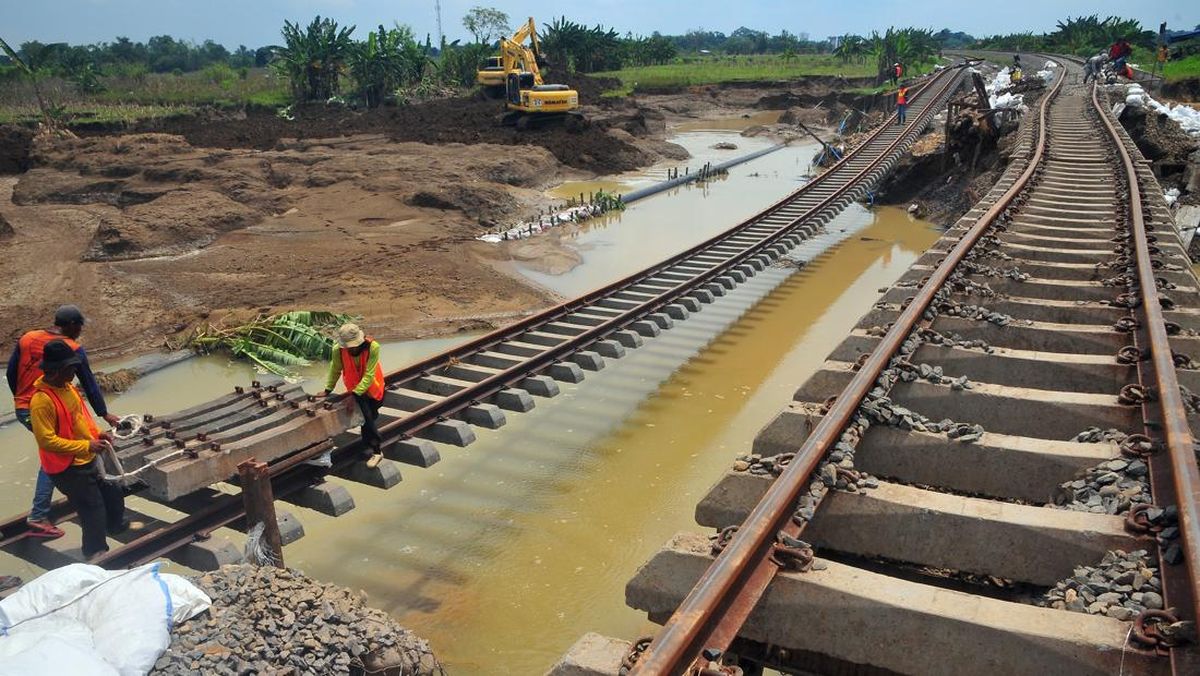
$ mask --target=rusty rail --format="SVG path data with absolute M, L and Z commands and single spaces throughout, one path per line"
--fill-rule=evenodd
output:
M 1098 98 L 1098 86 L 1093 85 L 1092 103 L 1116 147 L 1128 181 L 1130 217 L 1135 248 L 1137 272 L 1153 369 L 1162 417 L 1162 424 L 1178 509 L 1178 527 L 1183 540 L 1183 552 L 1188 572 L 1193 618 L 1200 620 L 1200 469 L 1197 465 L 1193 436 L 1187 418 L 1158 291 L 1143 212 L 1140 186 L 1134 164 L 1111 117 Z
M 928 279 L 815 428 L 782 474 L 778 477 L 637 662 L 635 674 L 683 674 L 690 669 L 707 649 L 726 651 L 780 567 L 770 557 L 779 532 L 794 537 L 804 528 L 790 519 L 796 502 L 826 453 L 833 446 L 889 362 L 919 321 L 950 275 L 985 232 L 1023 190 L 1033 176 L 1046 150 L 1048 106 L 1061 89 L 1065 74 L 1060 74 L 1053 89 L 1040 102 L 1038 140 L 1028 166 L 1010 189 L 976 223 Z

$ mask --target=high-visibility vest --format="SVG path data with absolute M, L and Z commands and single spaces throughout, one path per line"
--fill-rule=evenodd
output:
M 18 343 L 19 356 L 16 391 L 14 397 L 15 409 L 28 409 L 35 389 L 34 384 L 43 374 L 40 367 L 45 345 L 49 342 L 56 339 L 63 340 L 72 350 L 76 350 L 80 347 L 75 341 L 60 334 L 56 334 L 45 330 L 34 330 L 23 334 Z
M 366 337 L 364 343 L 368 348 L 363 350 L 357 356 L 351 355 L 348 349 L 340 348 L 343 382 L 347 390 L 352 392 L 362 379 L 365 372 L 370 350 L 370 344 L 374 339 L 370 337 Z M 384 378 L 381 364 L 377 362 L 372 383 L 366 393 L 371 399 L 378 401 L 383 399 L 385 387 Z
M 48 384 L 33 388 L 49 396 L 57 412 L 56 432 L 59 437 L 70 439 L 75 439 L 75 433 L 74 422 L 69 409 L 58 394 Z M 76 456 L 72 454 L 48 451 L 39 447 L 39 457 L 42 468 L 48 474 L 58 474 L 68 469 L 73 463 Z M 80 405 L 81 413 L 84 417 L 93 439 L 98 437 L 99 431 L 89 411 L 80 398 Z M 67 387 L 79 398 L 78 391 L 69 383 Z
M 902 87 L 897 92 L 897 105 L 907 105 L 907 87 Z

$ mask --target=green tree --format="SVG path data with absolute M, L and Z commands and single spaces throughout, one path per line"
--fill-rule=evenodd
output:
M 368 107 L 376 107 L 382 103 L 384 95 L 403 85 L 411 84 L 420 80 L 428 59 L 424 50 L 416 41 L 410 27 L 402 25 L 388 31 L 381 24 L 377 31 L 370 33 L 367 40 L 356 44 L 350 54 L 348 61 L 350 71 L 358 85 Z
M 508 15 L 504 12 L 497 9 L 477 6 L 469 10 L 463 19 L 463 26 L 474 36 L 476 44 L 490 44 L 497 39 L 511 32 Z
M 317 16 L 304 30 L 298 25 L 286 20 L 282 32 L 285 44 L 276 49 L 272 67 L 289 79 L 294 97 L 299 101 L 326 100 L 337 94 L 340 86 L 339 78 L 355 45 L 350 37 L 355 27 L 340 28 L 334 20 Z

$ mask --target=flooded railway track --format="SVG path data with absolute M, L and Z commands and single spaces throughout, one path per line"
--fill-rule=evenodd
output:
M 1193 438 L 1200 382 L 1200 307 L 1194 275 L 1150 169 L 1111 115 L 1104 91 L 1081 84 L 1077 64 L 1071 64 L 1031 113 L 1013 162 L 992 192 L 950 230 L 875 306 L 696 508 L 698 523 L 718 529 L 715 536 L 680 533 L 626 585 L 626 600 L 664 628 L 613 656 L 619 644 L 589 634 L 563 659 L 580 673 L 687 674 L 757 674 L 765 665 L 791 673 L 1023 674 L 1028 673 L 1198 673 L 1194 628 L 1200 597 L 1200 482 Z
M 862 198 L 894 166 L 962 82 L 963 68 L 956 67 L 937 72 L 912 90 L 908 125 L 884 124 L 833 167 L 781 201 L 723 233 L 651 267 L 565 303 L 387 375 L 387 389 L 379 425 L 388 459 L 428 468 L 440 458 L 435 443 L 466 447 L 475 440 L 474 428 L 498 428 L 505 424 L 507 413 L 532 411 L 537 398 L 557 396 L 560 382 L 579 383 L 589 370 L 598 370 L 711 303 L 810 239 L 851 202 Z M 212 567 L 234 552 L 198 551 L 211 532 L 223 526 L 243 526 L 244 513 L 240 496 L 208 489 L 168 503 L 189 516 L 172 523 L 154 522 L 152 529 L 106 554 L 99 565 L 123 567 L 193 549 L 181 559 L 192 567 Z M 337 437 L 330 469 L 305 464 L 330 449 L 329 443 L 316 443 L 269 466 L 275 495 L 336 516 L 341 511 L 337 488 L 322 479 L 328 473 L 387 489 L 399 481 L 399 472 L 389 463 L 367 472 L 357 460 L 361 445 L 351 434 Z M 207 440 L 207 431 L 197 428 L 170 437 L 179 448 L 195 449 L 189 461 L 203 460 L 224 450 Z M 20 557 L 43 548 L 23 546 L 24 514 L 0 524 L 0 542 Z M 254 387 L 236 394 L 240 397 L 283 399 L 276 388 Z M 52 519 L 70 519 L 70 509 L 62 500 L 54 505 Z M 313 401 L 288 401 L 297 410 L 313 408 Z M 168 461 L 154 471 L 171 472 L 172 464 Z

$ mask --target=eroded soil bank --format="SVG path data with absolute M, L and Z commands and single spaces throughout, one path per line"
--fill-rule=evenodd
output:
M 52 138 L 9 126 L 0 136 L 0 180 L 0 251 L 8 273 L 0 313 L 5 319 L 0 340 L 13 341 L 22 330 L 45 324 L 55 305 L 68 301 L 81 305 L 92 319 L 84 339 L 99 359 L 153 349 L 175 332 L 221 315 L 303 307 L 359 314 L 376 337 L 392 340 L 490 328 L 560 300 L 515 272 L 507 251 L 474 240 L 483 231 L 524 218 L 552 201 L 543 191 L 561 181 L 607 175 L 665 161 L 686 161 L 687 151 L 666 141 L 669 126 L 684 120 L 752 114 L 757 110 L 825 103 L 815 116 L 829 119 L 839 110 L 837 88 L 852 83 L 825 81 L 698 88 L 618 100 L 600 99 L 596 82 L 581 86 L 591 126 L 575 131 L 562 127 L 524 133 L 497 125 L 499 103 L 468 97 L 364 112 L 319 106 L 299 108 L 292 122 L 265 110 L 204 111 L 185 117 L 145 122 L 131 129 L 78 128 L 78 138 Z

